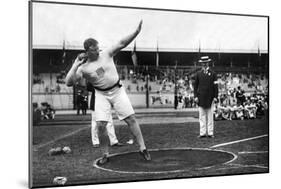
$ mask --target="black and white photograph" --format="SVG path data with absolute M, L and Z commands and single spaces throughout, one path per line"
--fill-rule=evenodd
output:
M 269 73 L 269 15 L 243 14 L 188 10 L 183 10 L 111 5 L 37 1 L 29 1 L 29 146 L 29 187 L 33 188 L 118 183 L 174 179 L 269 173 Z

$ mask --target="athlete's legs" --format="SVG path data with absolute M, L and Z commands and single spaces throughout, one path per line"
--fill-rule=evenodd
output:
M 91 113 L 92 117 L 91 124 L 91 131 L 92 143 L 94 146 L 99 145 L 98 131 L 96 122 L 95 117 L 95 113 L 93 110 Z
M 98 130 L 98 133 L 100 144 L 101 149 L 103 154 L 105 155 L 109 155 L 109 144 L 110 146 L 109 138 L 107 134 L 106 126 L 108 122 L 106 121 L 96 121 L 97 126 Z
M 106 128 L 106 124 L 107 125 L 111 115 L 111 106 L 109 102 L 106 97 L 101 93 L 98 91 L 96 91 L 95 96 L 96 94 L 95 111 L 96 121 L 98 132 L 101 150 L 105 157 L 106 156 L 109 154 L 109 144 L 110 144 Z
M 110 145 L 114 145 L 114 144 L 118 143 L 118 141 L 115 133 L 115 129 L 113 124 L 112 115 L 110 115 L 110 118 L 106 126 L 107 131 L 110 142 Z
M 130 101 L 123 87 L 121 87 L 120 90 L 116 91 L 111 100 L 111 101 L 119 119 L 125 121 L 129 127 L 131 132 L 136 139 L 140 148 L 140 152 L 142 156 L 143 156 L 145 160 L 151 160 L 151 158 L 146 148 L 140 127 L 136 119 L 134 114 L 135 114 Z
M 124 119 L 124 120 L 127 124 L 129 126 L 130 130 L 131 131 L 133 135 L 136 139 L 139 145 L 140 149 L 140 151 L 142 151 L 147 148 L 146 147 L 144 143 L 144 141 L 140 127 L 137 121 L 136 120 L 134 113 L 133 115 L 131 115 Z
M 116 111 L 118 118 L 125 121 L 129 127 L 131 132 L 136 139 L 139 145 L 141 151 L 145 149 L 146 148 L 144 142 L 141 130 L 137 121 L 136 120 L 134 113 L 135 115 L 135 113 L 132 106 L 130 101 L 123 87 L 121 87 L 115 94 L 112 99 L 113 106 Z

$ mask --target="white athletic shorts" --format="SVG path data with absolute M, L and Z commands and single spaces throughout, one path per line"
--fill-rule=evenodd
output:
M 111 90 L 107 91 L 102 91 L 96 90 L 95 95 L 95 107 L 96 121 L 110 121 L 111 111 L 112 106 L 115 111 L 120 121 L 135 113 L 132 106 L 127 94 L 126 94 L 125 90 L 122 85 L 122 87 L 117 87 Z

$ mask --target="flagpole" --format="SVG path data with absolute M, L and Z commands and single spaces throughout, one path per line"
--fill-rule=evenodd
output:
M 159 49 L 158 44 L 158 40 L 157 38 L 156 51 L 156 68 L 158 72 L 159 62 Z M 155 78 L 157 81 L 158 78 L 156 73 L 155 77 L 157 78 Z
M 146 108 L 149 108 L 149 77 L 148 70 L 148 66 L 146 66 L 146 77 L 145 75 L 146 79 Z
M 66 63 L 65 62 L 66 55 L 65 46 L 65 40 L 63 40 L 63 45 L 62 52 L 63 50 L 62 55 L 62 64 Z
M 179 61 L 175 60 L 174 75 L 174 80 L 175 84 L 174 91 L 174 109 L 177 109 L 178 101 L 178 97 L 177 92 L 178 94 L 177 89 L 177 83 L 176 78 L 177 72 L 176 74 L 177 70 L 177 66 L 178 62 Z
M 158 41 L 157 39 L 156 53 L 156 67 L 160 66 L 159 65 L 159 50 L 158 45 Z
M 260 67 L 261 65 L 261 55 L 260 46 L 258 44 L 258 63 Z
M 218 58 L 218 64 L 220 65 L 221 54 L 220 49 L 219 47 Z
M 201 43 L 199 39 L 199 46 L 198 51 L 197 60 L 195 62 L 195 68 L 197 68 L 197 62 L 200 58 L 201 54 Z

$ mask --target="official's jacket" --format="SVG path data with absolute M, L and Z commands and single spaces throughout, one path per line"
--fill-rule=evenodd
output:
M 194 97 L 198 97 L 199 103 L 198 101 L 198 106 L 202 107 L 203 108 L 210 108 L 214 98 L 217 98 L 218 94 L 217 76 L 216 75 L 213 71 L 209 70 L 205 74 L 202 69 L 201 71 L 197 72 L 195 76 L 194 89 Z

